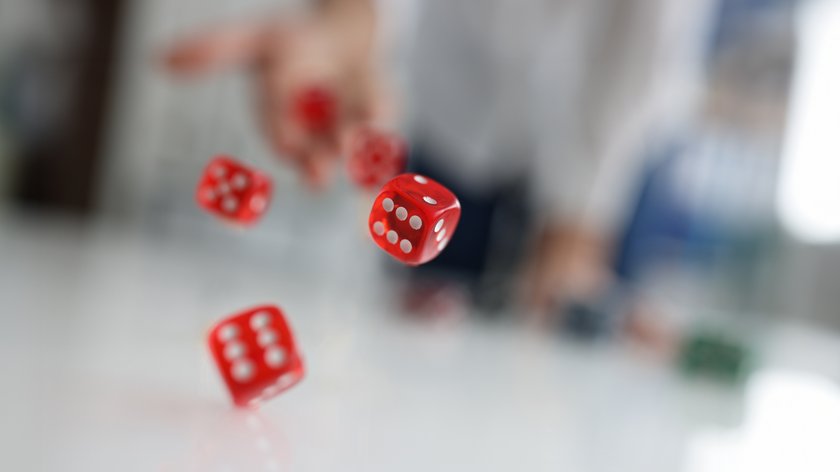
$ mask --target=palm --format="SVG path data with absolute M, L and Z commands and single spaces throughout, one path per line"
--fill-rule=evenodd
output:
M 243 68 L 252 76 L 254 105 L 263 133 L 278 156 L 294 165 L 312 188 L 321 188 L 330 182 L 340 154 L 340 144 L 348 129 L 374 117 L 378 95 L 375 91 L 369 51 L 364 48 L 348 48 L 348 44 L 360 43 L 346 35 L 359 34 L 357 30 L 314 16 L 304 18 L 261 20 L 216 28 L 178 42 L 168 51 L 166 64 L 171 72 L 184 76 L 198 76 L 229 67 Z M 334 121 L 328 130 L 314 130 L 293 111 L 300 94 L 315 87 L 327 91 L 336 101 Z

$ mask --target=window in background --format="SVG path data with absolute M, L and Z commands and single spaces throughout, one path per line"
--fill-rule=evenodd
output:
M 802 4 L 798 20 L 799 50 L 794 82 L 790 118 L 782 164 L 777 208 L 785 228 L 803 241 L 814 243 L 840 242 L 840 135 L 840 57 L 840 2 L 825 0 L 813 0 Z

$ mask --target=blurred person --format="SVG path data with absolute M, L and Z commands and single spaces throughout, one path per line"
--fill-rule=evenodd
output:
M 436 179 L 453 190 L 462 202 L 462 221 L 448 248 L 434 261 L 411 272 L 413 278 L 445 273 L 465 282 L 474 294 L 506 299 L 515 292 L 531 312 L 545 314 L 558 304 L 601 296 L 612 282 L 612 245 L 621 227 L 645 141 L 678 126 L 690 113 L 702 41 L 713 0 L 389 0 L 312 0 L 307 9 L 212 28 L 181 41 L 168 50 L 167 65 L 180 75 L 198 75 L 229 67 L 246 67 L 254 80 L 255 106 L 271 148 L 296 167 L 309 185 L 320 189 L 330 183 L 339 161 L 341 140 L 308 133 L 287 112 L 294 92 L 310 84 L 324 85 L 340 99 L 339 136 L 344 136 L 365 121 L 391 127 L 398 121 L 410 137 L 412 169 Z M 421 300 L 430 299 L 440 308 L 437 286 L 415 282 Z M 391 82 L 403 61 L 408 65 L 398 101 Z

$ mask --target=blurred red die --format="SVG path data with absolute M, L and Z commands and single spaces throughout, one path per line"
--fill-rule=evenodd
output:
M 219 217 L 231 222 L 244 225 L 253 224 L 263 215 L 268 206 L 272 191 L 272 183 L 269 177 L 260 171 L 253 169 L 226 156 L 220 156 L 211 160 L 206 167 L 199 182 L 196 196 L 199 206 Z
M 363 127 L 354 131 L 349 141 L 349 145 L 347 167 L 350 178 L 358 186 L 367 189 L 377 189 L 390 179 L 404 171 L 407 163 L 407 147 L 405 143 L 398 135 Z
M 320 134 L 335 132 L 338 119 L 338 104 L 335 95 L 325 87 L 317 86 L 311 86 L 297 91 L 292 97 L 292 108 L 293 116 L 303 128 L 310 132 Z
M 218 322 L 208 333 L 208 346 L 235 404 L 239 406 L 252 406 L 271 398 L 299 382 L 304 377 L 304 367 L 296 346 L 292 332 L 280 309 L 272 304 L 248 309 Z
M 456 229 L 461 213 L 460 203 L 455 195 L 445 187 L 429 178 L 420 175 L 407 173 L 398 176 L 386 183 L 375 200 L 369 218 L 369 227 L 372 238 L 379 246 L 394 258 L 408 265 L 418 265 L 429 261 L 443 251 Z

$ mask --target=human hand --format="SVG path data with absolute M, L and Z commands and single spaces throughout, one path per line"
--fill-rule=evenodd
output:
M 321 189 L 330 183 L 337 167 L 342 142 L 351 129 L 366 121 L 377 120 L 386 110 L 383 88 L 376 84 L 383 82 L 375 72 L 373 38 L 373 12 L 362 2 L 354 2 L 358 7 L 337 9 L 321 8 L 300 15 L 263 18 L 215 27 L 178 41 L 166 51 L 165 66 L 171 73 L 184 77 L 196 77 L 231 68 L 244 68 L 251 77 L 256 112 L 263 132 L 273 150 L 283 159 L 294 165 L 311 188 Z M 300 119 L 295 102 L 299 96 L 315 89 L 323 91 L 335 101 L 334 125 L 326 129 L 313 129 Z
M 591 299 L 600 295 L 612 280 L 612 275 L 609 269 L 609 251 L 607 242 L 596 233 L 588 229 L 572 225 L 565 226 L 547 226 L 539 233 L 537 241 L 526 265 L 520 291 L 523 303 L 536 317 L 534 321 L 540 324 L 546 323 L 551 310 L 560 304 L 570 301 Z

